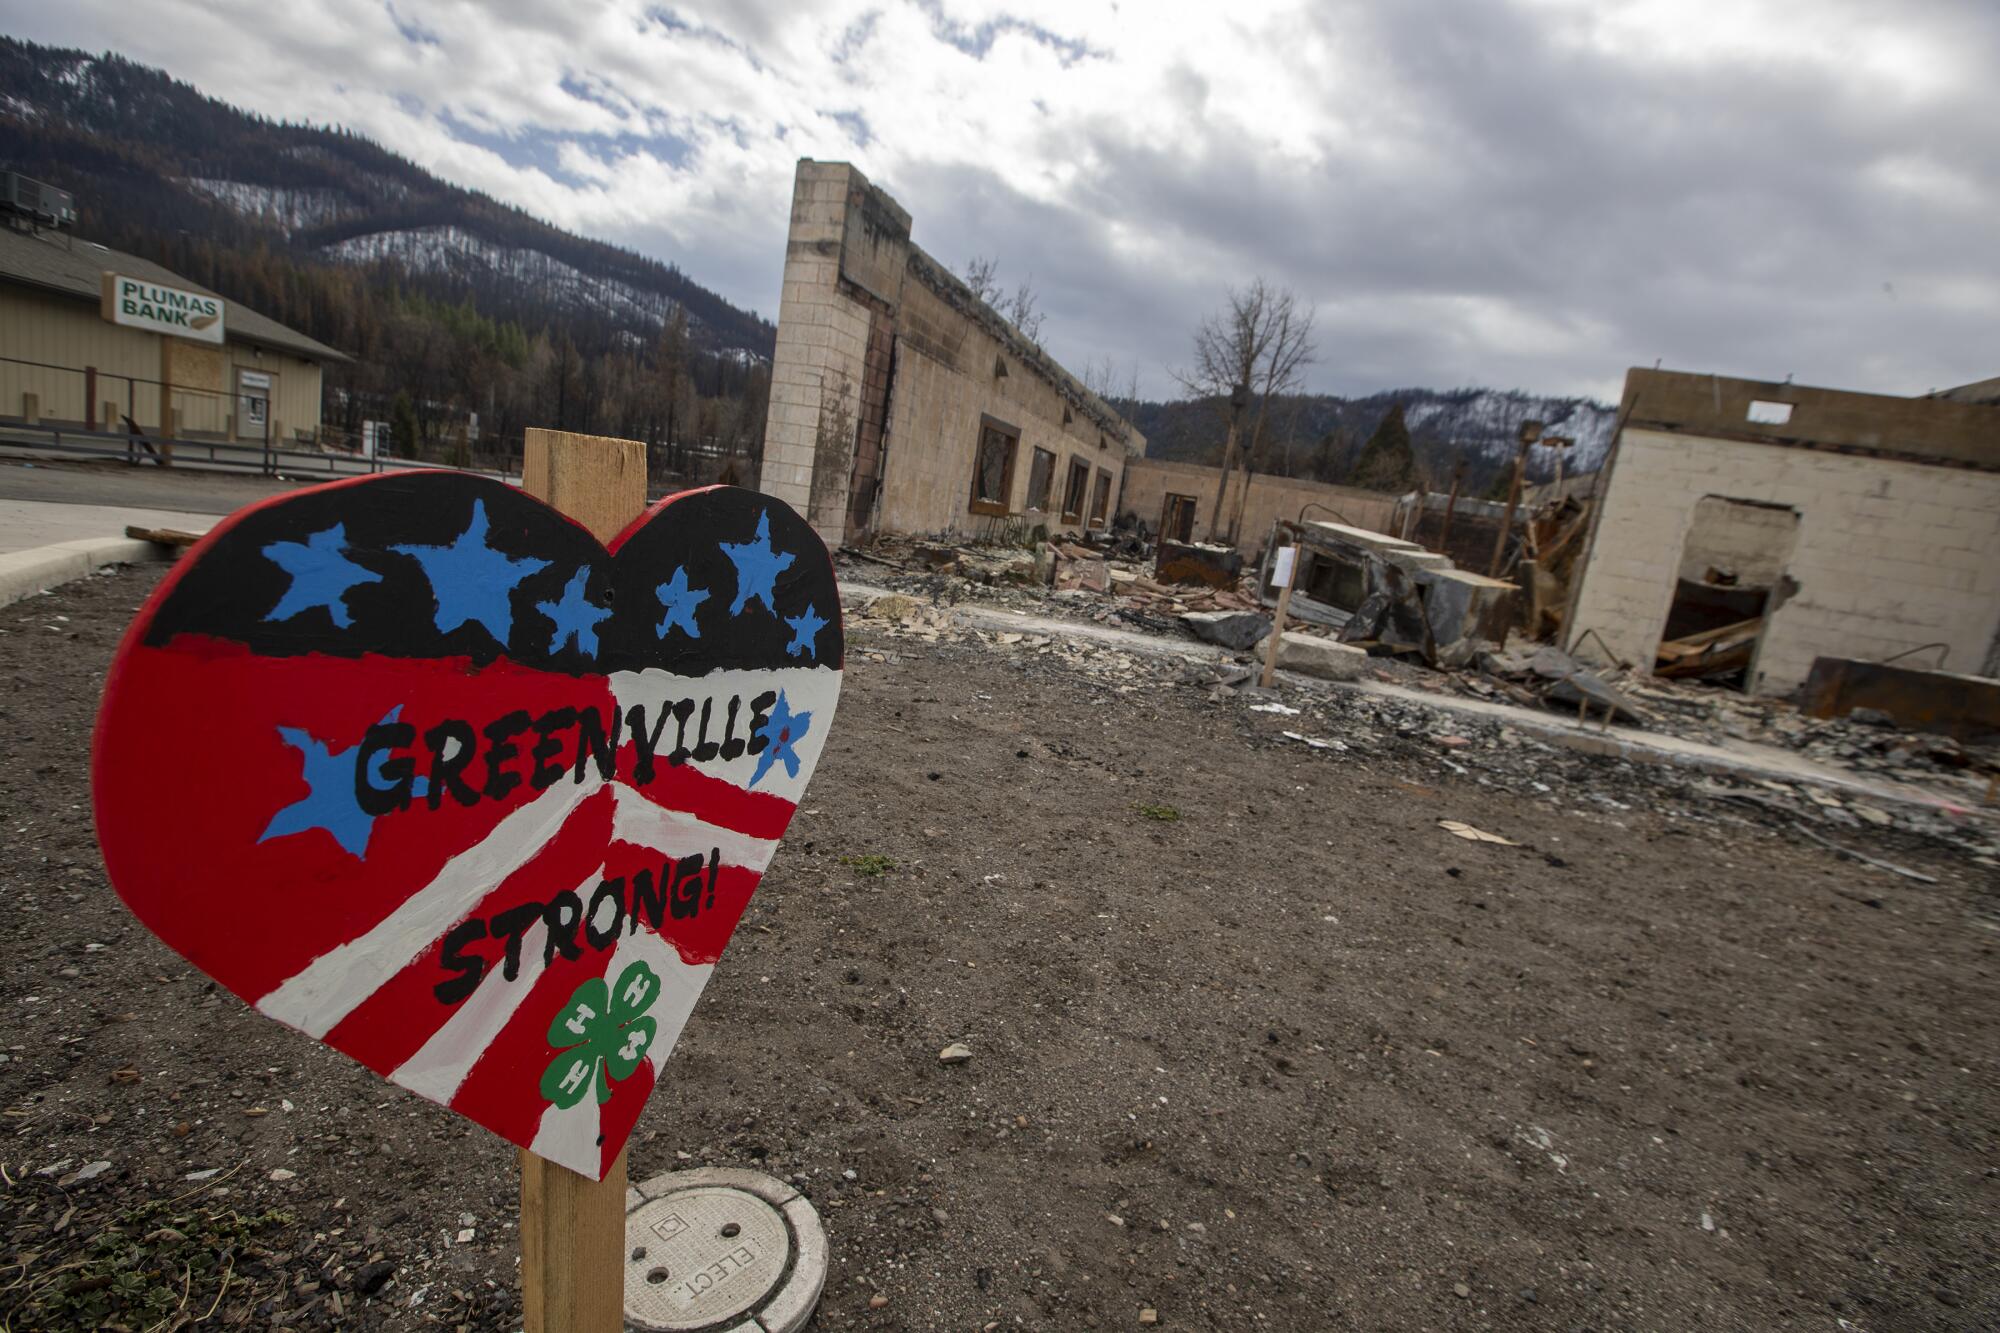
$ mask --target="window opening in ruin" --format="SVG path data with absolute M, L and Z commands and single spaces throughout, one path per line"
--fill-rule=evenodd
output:
M 1107 471 L 1099 470 L 1096 475 L 1091 504 L 1091 526 L 1101 527 L 1105 525 L 1108 513 L 1112 475 Z
M 1172 493 L 1168 493 L 1165 497 L 1160 526 L 1160 532 L 1163 539 L 1183 543 L 1192 543 L 1197 501 L 1196 497 Z
M 1056 458 L 1054 452 L 1037 447 L 1033 449 L 1026 507 L 1028 510 L 1044 512 L 1048 510 L 1051 496 Z
M 1789 403 L 1764 400 L 1752 400 L 1748 407 L 1747 418 L 1751 423 L 1787 425 L 1791 417 L 1793 405 Z
M 1748 692 L 1755 690 L 1759 674 L 1758 663 L 1772 616 L 1798 586 L 1785 572 L 1797 539 L 1800 512 L 1786 506 L 1710 495 L 1697 501 L 1681 555 L 1675 592 L 1662 633 L 1655 671 L 1662 677 L 1694 679 Z
M 992 515 L 1008 514 L 1019 436 L 1019 430 L 986 417 L 982 422 L 973 475 L 969 507 L 972 513 Z
M 1061 518 L 1064 522 L 1078 523 L 1082 521 L 1089 480 L 1090 466 L 1082 460 L 1072 460 L 1067 474 Z

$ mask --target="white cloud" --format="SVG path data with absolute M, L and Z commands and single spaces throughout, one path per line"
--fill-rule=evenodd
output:
M 1052 0 L 797 4 L 406 0 L 371 7 L 334 0 L 161 0 L 139 9 L 116 0 L 0 1 L 9 30 L 30 39 L 117 50 L 267 116 L 351 125 L 434 171 L 579 230 L 662 256 L 739 303 L 774 314 L 793 163 L 801 156 L 851 159 L 913 212 L 918 240 L 947 262 L 996 253 L 1008 278 L 1034 273 L 1058 356 L 1137 361 L 1147 388 L 1163 392 L 1193 325 L 1229 284 L 1259 272 L 1325 307 L 1319 381 L 1334 390 L 1475 382 L 1615 396 L 1624 366 L 1654 362 L 1901 392 L 1990 375 L 1990 221 L 2000 203 L 2000 17 L 1984 7 L 1911 0 L 1888 13 L 1866 0 L 1558 0 L 1133 5 Z

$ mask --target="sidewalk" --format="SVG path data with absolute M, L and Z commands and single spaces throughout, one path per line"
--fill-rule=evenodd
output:
M 24 551 L 53 544 L 92 538 L 123 537 L 127 525 L 205 532 L 219 520 L 218 515 L 145 508 L 0 499 L 0 554 Z

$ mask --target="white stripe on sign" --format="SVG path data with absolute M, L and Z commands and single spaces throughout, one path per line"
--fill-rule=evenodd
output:
M 392 1072 L 391 1081 L 440 1104 L 448 1105 L 475 1064 L 510 1021 L 544 971 L 545 922 L 538 920 L 521 935 L 519 972 L 513 981 L 504 980 L 497 967 L 487 970 L 476 989 L 412 1056 Z
M 722 865 L 740 867 L 762 874 L 777 851 L 778 842 L 751 837 L 705 822 L 683 811 L 669 809 L 656 804 L 623 783 L 614 785 L 613 839 L 649 848 L 671 859 L 718 850 Z
M 550 841 L 576 807 L 605 784 L 594 779 L 581 785 L 555 787 L 503 818 L 483 840 L 452 858 L 429 884 L 409 897 L 366 934 L 332 949 L 256 1002 L 259 1011 L 319 1039 L 420 955 L 473 906 Z
M 646 962 L 662 980 L 662 992 L 645 1015 L 657 1021 L 657 1031 L 645 1057 L 657 1072 L 672 1051 L 713 970 L 713 964 L 691 964 L 684 962 L 675 948 L 660 935 L 643 930 L 620 943 L 605 976 L 615 981 L 632 962 Z
M 633 962 L 646 962 L 661 980 L 661 993 L 643 1015 L 654 1020 L 658 1028 L 645 1057 L 658 1080 L 660 1069 L 678 1040 L 713 970 L 712 964 L 688 965 L 665 939 L 650 931 L 642 931 L 620 942 L 604 975 L 613 984 Z M 567 1111 L 551 1105 L 543 1115 L 529 1151 L 596 1179 L 602 1177 L 602 1151 L 598 1143 L 600 1111 L 593 1093 Z
M 657 724 L 661 706 L 688 699 L 697 701 L 685 737 L 691 747 L 698 732 L 701 701 L 710 702 L 708 739 L 719 742 L 726 733 L 728 700 L 740 699 L 734 736 L 747 740 L 751 737 L 749 701 L 766 692 L 781 693 L 792 715 L 810 714 L 804 736 L 796 737 L 793 747 L 801 763 L 796 778 L 781 764 L 773 764 L 753 783 L 761 757 L 746 752 L 732 760 L 689 761 L 696 770 L 754 792 L 769 794 L 796 803 L 802 795 L 831 726 L 840 690 L 841 673 L 829 667 L 790 667 L 771 670 L 727 670 L 689 678 L 661 670 L 612 673 L 608 678 L 621 713 L 628 715 L 635 704 L 645 705 L 648 728 Z M 662 756 L 674 749 L 679 731 L 669 718 L 658 749 Z M 631 745 L 629 730 L 623 743 Z
M 543 1112 L 529 1150 L 535 1155 L 557 1163 L 594 1180 L 602 1178 L 604 1167 L 602 1150 L 597 1141 L 600 1133 L 600 1108 L 594 1093 L 586 1093 L 581 1100 L 566 1108 L 551 1104 Z

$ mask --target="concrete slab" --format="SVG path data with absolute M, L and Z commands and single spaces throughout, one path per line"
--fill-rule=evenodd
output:
M 1368 657 L 1366 650 L 1331 639 L 1287 630 L 1282 636 L 1278 646 L 1277 666 L 1332 681 L 1352 681 L 1358 678 L 1367 665 Z
M 151 543 L 118 537 L 60 542 L 31 549 L 0 554 L 0 607 L 74 580 L 84 578 L 105 566 L 167 558 L 169 551 Z

